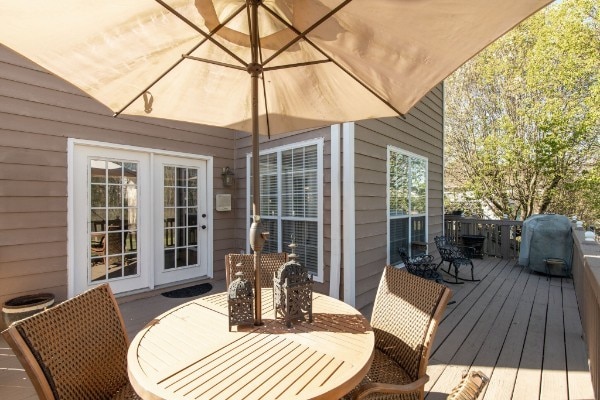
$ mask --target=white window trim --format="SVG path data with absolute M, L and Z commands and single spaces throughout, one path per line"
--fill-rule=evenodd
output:
M 318 258 L 317 275 L 313 276 L 313 279 L 318 282 L 324 282 L 324 277 L 323 234 L 323 158 L 324 138 L 318 138 L 284 145 L 259 151 L 260 156 L 273 153 L 278 153 L 293 149 L 305 147 L 313 145 L 317 145 L 317 184 L 318 188 L 317 205 L 317 223 L 318 235 L 317 254 Z M 247 153 L 246 158 L 246 195 L 246 212 L 245 216 L 246 224 L 246 252 L 250 254 L 250 248 L 248 234 L 250 227 L 250 219 L 248 216 L 252 216 L 252 200 L 250 194 L 251 190 L 250 186 L 251 162 L 252 153 Z M 278 174 L 277 186 L 281 189 L 281 174 Z M 278 216 L 278 232 L 281 232 L 281 217 Z M 281 248 L 282 244 L 278 241 L 278 252 L 289 251 Z M 278 210 L 281 210 L 281 196 L 278 196 Z M 281 171 L 281 160 L 278 156 L 278 170 Z M 295 220 L 292 216 L 286 220 Z M 302 217 L 297 220 L 305 220 Z
M 410 152 L 392 145 L 388 145 L 387 148 L 386 171 L 386 190 L 387 228 L 387 254 L 386 256 L 387 264 L 390 264 L 390 223 L 391 219 L 390 210 L 390 156 L 392 152 L 403 154 L 409 157 L 423 160 L 426 164 L 425 177 L 426 187 L 425 191 L 426 195 L 425 204 L 425 214 L 409 214 L 405 217 L 395 217 L 395 219 L 425 216 L 425 235 L 428 239 L 429 231 L 429 184 L 429 161 L 427 157 Z M 409 234 L 410 232 L 410 223 L 409 225 Z
M 214 276 L 213 265 L 214 238 L 213 229 L 213 157 L 195 154 L 170 151 L 151 148 L 80 139 L 68 138 L 67 145 L 68 176 L 67 189 L 67 200 L 68 204 L 67 217 L 68 222 L 67 233 L 67 249 L 68 253 L 67 260 L 67 294 L 69 298 L 75 296 L 75 236 L 74 229 L 75 225 L 74 216 L 75 199 L 74 186 L 75 146 L 87 146 L 150 153 L 151 170 L 154 160 L 154 155 L 162 155 L 202 160 L 206 161 L 207 197 L 206 204 L 209 211 L 207 223 L 208 235 L 213 240 L 208 240 L 207 247 L 208 258 L 207 275 L 210 279 Z M 154 275 L 152 272 L 149 276 L 149 291 L 155 288 Z M 148 255 L 148 262 L 154 265 L 154 252 L 150 251 Z M 154 232 L 153 219 L 151 217 L 147 227 L 150 232 Z M 150 189 L 153 194 L 153 179 L 150 179 Z M 150 201 L 150 209 L 154 209 L 152 195 Z

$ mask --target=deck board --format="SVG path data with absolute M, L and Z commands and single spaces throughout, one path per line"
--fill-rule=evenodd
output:
M 592 389 L 589 384 L 590 377 L 587 354 L 585 348 L 585 343 L 583 339 L 583 332 L 574 286 L 563 281 L 562 286 L 566 355 L 568 388 L 570 399 L 580 399 L 593 398 L 594 394 Z
M 529 321 L 524 345 L 522 349 L 521 361 L 518 367 L 517 375 L 513 391 L 513 398 L 536 399 L 540 397 L 540 389 L 544 342 L 546 314 L 548 301 L 548 290 L 549 284 L 548 280 L 544 278 L 540 278 L 537 286 Z
M 539 276 L 533 275 L 529 275 L 526 284 L 507 334 L 505 342 L 495 366 L 493 374 L 496 378 L 491 381 L 486 390 L 485 397 L 491 399 L 500 398 L 508 393 L 513 393 L 517 372 L 515 365 L 519 365 L 527 332 L 527 329 L 533 307 L 535 294 L 539 280 Z
M 546 398 L 552 394 L 558 398 L 568 398 L 568 391 L 566 371 L 566 359 L 564 341 L 564 330 L 562 300 L 561 286 L 560 282 L 552 280 L 549 285 L 548 308 L 546 322 L 546 328 L 543 365 L 542 374 L 542 383 L 540 395 L 541 398 Z

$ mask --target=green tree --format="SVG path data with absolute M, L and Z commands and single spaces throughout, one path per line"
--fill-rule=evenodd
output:
M 600 0 L 566 0 L 551 5 L 530 18 L 483 51 L 446 80 L 445 116 L 446 148 L 446 182 L 453 187 L 483 200 L 498 215 L 507 214 L 510 218 L 525 217 L 535 213 L 554 212 L 569 215 L 577 215 L 591 222 L 600 219 L 600 206 L 598 199 L 600 132 L 600 29 L 599 17 Z

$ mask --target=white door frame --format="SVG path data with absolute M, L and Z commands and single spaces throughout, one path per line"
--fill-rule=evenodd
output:
M 152 169 L 153 158 L 155 154 L 192 159 L 206 160 L 206 208 L 208 212 L 207 224 L 207 277 L 212 278 L 213 272 L 213 157 L 200 155 L 168 151 L 125 145 L 116 144 L 80 139 L 69 138 L 67 145 L 68 175 L 67 190 L 67 219 L 68 223 L 67 232 L 67 292 L 69 298 L 76 295 L 75 284 L 75 269 L 76 265 L 75 254 L 75 240 L 76 236 L 75 225 L 75 194 L 74 190 L 75 168 L 75 146 L 87 146 L 91 147 L 147 153 L 151 159 L 150 170 Z M 154 273 L 149 273 L 147 279 L 147 288 L 151 290 L 155 287 Z M 151 216 L 148 222 L 139 224 L 151 233 L 154 231 L 153 220 Z M 145 262 L 154 267 L 154 252 L 148 250 Z M 153 205 L 153 189 L 151 186 L 148 206 L 152 209 Z M 153 179 L 149 178 L 150 186 Z M 149 237 L 154 237 L 150 233 Z

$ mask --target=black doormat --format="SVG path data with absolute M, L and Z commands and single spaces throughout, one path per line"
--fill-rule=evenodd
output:
M 170 291 L 162 293 L 162 297 L 163 296 L 170 298 L 179 298 L 194 297 L 208 292 L 213 289 L 211 283 L 204 283 L 202 284 L 196 285 L 184 288 L 177 289 Z

